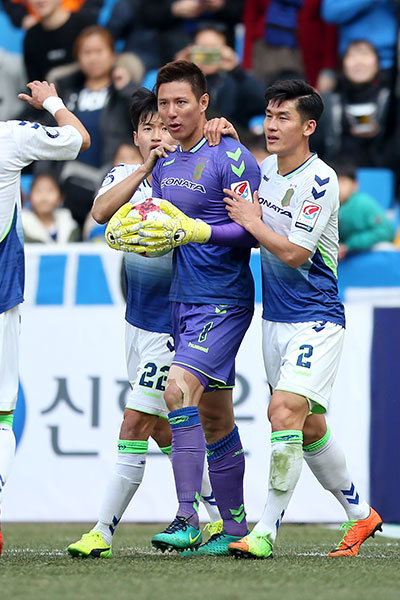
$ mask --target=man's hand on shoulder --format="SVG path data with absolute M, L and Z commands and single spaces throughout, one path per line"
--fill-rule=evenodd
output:
M 222 136 L 227 136 L 231 137 L 240 142 L 238 134 L 232 123 L 223 117 L 212 119 L 206 122 L 204 127 L 203 134 L 207 140 L 210 146 L 215 146 L 219 144 Z

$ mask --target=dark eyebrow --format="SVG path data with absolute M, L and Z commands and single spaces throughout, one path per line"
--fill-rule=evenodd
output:
M 280 116 L 291 116 L 291 113 L 288 111 L 283 110 L 281 111 L 277 111 L 277 114 Z M 265 113 L 272 113 L 273 111 L 271 109 L 267 108 L 266 109 Z

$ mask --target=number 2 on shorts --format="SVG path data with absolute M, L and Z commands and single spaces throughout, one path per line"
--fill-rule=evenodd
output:
M 311 362 L 309 361 L 305 361 L 304 358 L 310 358 L 313 353 L 313 349 L 312 345 L 304 344 L 299 347 L 299 350 L 303 350 L 305 352 L 300 353 L 297 359 L 296 365 L 302 367 L 306 368 L 310 368 L 311 366 Z

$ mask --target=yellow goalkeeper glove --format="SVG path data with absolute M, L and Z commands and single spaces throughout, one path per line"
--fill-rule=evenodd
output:
M 105 233 L 105 238 L 109 246 L 113 249 L 128 252 L 144 253 L 147 250 L 139 244 L 140 239 L 137 233 L 141 222 L 141 217 L 128 217 L 129 212 L 132 210 L 132 204 L 128 201 L 112 216 L 107 226 Z
M 151 221 L 145 221 L 141 223 L 139 228 L 138 233 L 141 238 L 139 244 L 146 247 L 146 254 L 151 247 L 156 251 L 172 249 L 191 242 L 200 243 L 207 243 L 211 235 L 211 226 L 205 222 L 199 219 L 194 219 L 189 217 L 167 200 L 160 201 L 160 209 L 171 218 L 167 220 Z

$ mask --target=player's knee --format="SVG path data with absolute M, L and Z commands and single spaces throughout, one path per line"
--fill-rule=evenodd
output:
M 268 410 L 268 415 L 273 431 L 280 431 L 293 429 L 298 430 L 302 430 L 309 410 L 308 404 L 306 398 L 298 395 L 281 392 L 273 392 Z
M 174 379 L 173 381 L 168 381 L 164 394 L 164 399 L 166 403 L 167 407 L 170 412 L 182 408 L 183 404 L 184 395 L 182 390 L 177 384 Z
M 123 422 L 121 426 L 120 435 L 120 439 L 127 440 L 147 440 L 152 435 L 157 418 L 158 417 L 130 409 L 125 409 Z

